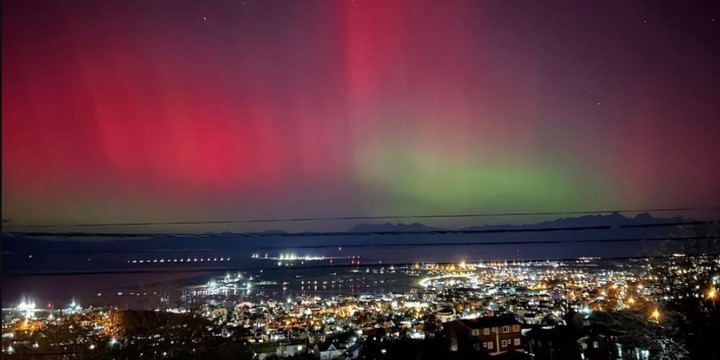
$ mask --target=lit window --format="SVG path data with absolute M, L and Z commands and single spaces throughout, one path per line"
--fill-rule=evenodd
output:
M 472 329 L 471 333 L 473 337 L 474 336 L 479 336 L 480 332 L 479 333 L 479 329 Z
M 519 332 L 520 330 L 520 326 L 518 325 L 513 325 L 512 331 L 515 332 Z
M 520 342 L 521 342 L 519 338 L 515 338 L 514 341 L 514 345 L 516 346 L 520 346 Z
M 493 342 L 489 342 L 486 344 L 488 344 L 487 348 L 489 349 L 493 349 L 494 347 L 494 346 Z
M 598 347 L 599 349 L 599 345 L 597 341 L 594 341 L 593 344 L 593 348 L 597 349 Z
M 502 340 L 501 343 L 501 347 L 507 347 L 508 343 L 507 345 L 507 340 Z
M 484 328 L 483 331 L 484 335 L 490 335 L 490 329 L 488 328 Z
M 505 333 L 509 333 L 510 331 L 510 327 L 508 326 L 503 326 L 502 330 L 504 334 Z
M 493 333 L 497 333 L 497 327 L 492 327 L 492 331 Z

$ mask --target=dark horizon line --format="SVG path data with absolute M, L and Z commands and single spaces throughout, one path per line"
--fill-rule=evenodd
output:
M 485 213 L 445 214 L 405 215 L 356 216 L 332 217 L 309 217 L 270 219 L 247 219 L 225 220 L 179 221 L 172 221 L 109 223 L 52 224 L 35 224 L 3 225 L 3 228 L 52 228 L 75 227 L 147 226 L 168 225 L 202 225 L 244 223 L 271 223 L 294 222 L 337 221 L 364 220 L 401 219 L 451 218 L 496 217 L 533 216 L 564 215 L 602 214 L 625 213 L 675 212 L 706 211 L 720 210 L 720 206 L 695 208 L 691 207 L 636 209 L 610 210 L 578 211 L 527 212 Z M 10 223 L 10 220 L 3 220 L 4 223 Z
M 690 221 L 617 225 L 601 225 L 591 226 L 524 228 L 520 229 L 499 229 L 453 230 L 445 229 L 414 231 L 368 231 L 326 232 L 257 232 L 235 233 L 224 232 L 218 233 L 179 234 L 167 233 L 103 233 L 81 232 L 5 232 L 4 235 L 17 236 L 44 237 L 75 237 L 80 238 L 84 237 L 127 238 L 169 237 L 198 238 L 231 237 L 246 238 L 289 237 L 347 237 L 370 236 L 440 235 L 463 235 L 536 232 L 575 231 L 625 229 L 701 225 L 720 224 L 720 220 L 711 220 L 705 221 L 693 220 Z M 520 226 L 533 226 L 531 225 L 516 225 Z
M 411 247 L 458 246 L 521 245 L 581 243 L 606 243 L 674 241 L 703 240 L 719 240 L 720 236 L 686 236 L 684 237 L 658 237 L 654 238 L 646 237 L 591 239 L 549 240 L 513 240 L 507 241 L 495 240 L 491 241 L 451 242 L 404 243 L 363 244 L 317 245 L 281 246 L 263 246 L 252 248 L 259 250 L 296 249 L 318 249 L 342 247 L 344 248 Z M 183 253 L 187 252 L 194 253 L 217 252 L 253 252 L 249 249 L 233 248 L 202 248 L 194 249 L 190 248 L 174 249 L 150 249 L 83 251 L 72 250 L 63 252 L 55 251 L 50 252 L 36 251 L 12 251 L 2 252 L 2 255 L 19 255 L 23 256 L 30 255 L 71 255 L 75 254 L 92 255 L 115 254 L 134 254 Z

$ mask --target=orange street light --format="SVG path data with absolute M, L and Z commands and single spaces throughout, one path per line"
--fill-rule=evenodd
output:
M 653 319 L 657 322 L 659 322 L 659 318 L 661 314 L 660 313 L 656 307 L 651 314 L 651 319 Z
M 709 299 L 714 301 L 717 296 L 717 290 L 713 287 L 711 287 L 708 292 L 707 297 Z

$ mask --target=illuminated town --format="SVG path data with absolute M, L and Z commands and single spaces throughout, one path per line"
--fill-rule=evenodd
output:
M 297 276 L 289 281 L 271 280 L 271 269 L 262 269 L 254 273 L 235 273 L 210 279 L 207 283 L 183 288 L 178 299 L 158 292 L 142 293 L 158 306 L 151 308 L 125 309 L 117 305 L 85 306 L 71 299 L 61 308 L 41 306 L 40 299 L 19 299 L 17 304 L 3 310 L 2 353 L 9 358 L 42 353 L 60 358 L 225 358 L 229 352 L 236 358 L 260 359 L 277 358 L 361 359 L 395 359 L 403 341 L 419 344 L 432 343 L 435 350 L 457 358 L 489 356 L 536 359 L 682 359 L 687 350 L 665 330 L 676 325 L 682 309 L 677 305 L 691 300 L 709 316 L 718 315 L 715 305 L 720 278 L 720 256 L 686 256 L 678 254 L 665 258 L 638 258 L 622 260 L 583 258 L 572 261 L 507 261 L 447 264 L 359 265 L 339 267 L 332 276 Z M 280 261 L 302 261 L 296 257 L 283 255 Z M 142 296 L 138 293 L 117 294 L 123 296 Z

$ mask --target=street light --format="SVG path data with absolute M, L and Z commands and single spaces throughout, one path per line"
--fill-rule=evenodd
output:
M 706 297 L 714 302 L 714 301 L 717 296 L 717 290 L 713 287 L 711 287 L 708 292 Z
M 659 322 L 659 318 L 661 314 L 660 313 L 656 307 L 651 314 L 651 319 L 653 319 L 657 322 Z

